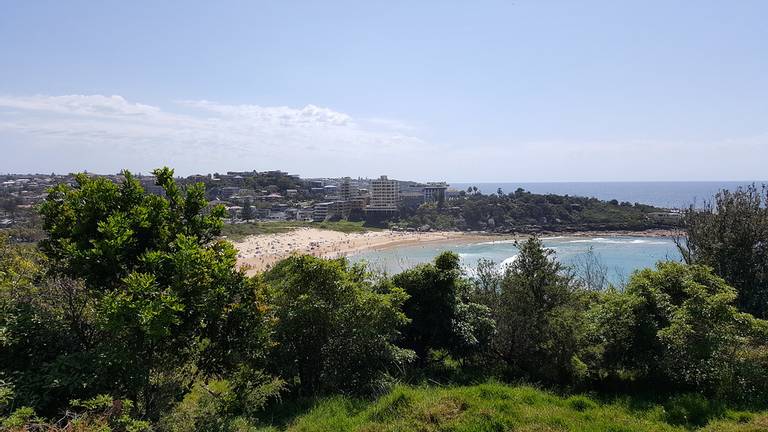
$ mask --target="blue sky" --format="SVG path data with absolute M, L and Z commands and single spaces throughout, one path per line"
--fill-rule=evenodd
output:
M 0 1 L 0 172 L 116 171 L 122 168 L 145 172 L 158 165 L 171 165 L 181 174 L 246 169 L 282 169 L 308 176 L 373 176 L 386 173 L 398 178 L 484 181 L 719 180 L 764 179 L 768 155 L 768 1 L 466 1 L 306 2 Z

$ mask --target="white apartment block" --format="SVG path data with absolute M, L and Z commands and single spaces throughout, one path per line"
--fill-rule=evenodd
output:
M 391 180 L 386 177 L 388 176 L 382 176 L 378 179 L 372 180 L 370 186 L 370 201 L 367 210 L 372 211 L 397 211 L 399 202 L 399 182 L 396 180 Z

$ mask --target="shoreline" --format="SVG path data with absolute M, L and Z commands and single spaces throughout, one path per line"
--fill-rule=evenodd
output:
M 299 228 L 285 233 L 252 235 L 233 243 L 237 251 L 238 266 L 246 271 L 247 275 L 253 275 L 267 270 L 277 262 L 295 253 L 306 254 L 326 258 L 336 258 L 366 251 L 382 251 L 405 246 L 430 245 L 442 243 L 465 244 L 486 241 L 524 240 L 534 235 L 541 237 L 620 237 L 626 236 L 641 237 L 673 237 L 677 232 L 673 230 L 615 231 L 588 231 L 556 232 L 544 231 L 536 233 L 492 233 L 476 231 L 469 232 L 451 231 L 409 232 L 385 230 L 381 231 L 370 231 L 363 233 L 344 233 L 336 231 L 313 228 Z

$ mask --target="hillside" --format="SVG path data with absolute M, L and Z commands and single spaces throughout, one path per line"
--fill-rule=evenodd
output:
M 676 225 L 673 221 L 656 219 L 654 215 L 667 212 L 666 210 L 643 204 L 615 201 L 603 201 L 593 198 L 548 194 L 536 194 L 519 189 L 513 193 L 484 195 L 478 193 L 468 194 L 463 192 L 457 197 L 442 203 L 428 203 L 413 209 L 401 208 L 401 219 L 395 224 L 405 227 L 417 228 L 426 225 L 433 228 L 444 229 L 465 229 L 504 232 L 516 231 L 521 232 L 585 230 L 639 230 L 669 228 Z
M 768 412 L 754 413 L 728 410 L 709 404 L 702 399 L 679 398 L 662 405 L 629 398 L 604 402 L 585 396 L 562 397 L 527 386 L 511 386 L 495 383 L 487 383 L 473 386 L 440 388 L 399 386 L 384 396 L 372 402 L 368 402 L 339 397 L 322 400 L 307 412 L 291 420 L 284 429 L 291 432 L 354 431 L 426 432 L 431 431 L 479 432 L 484 431 L 615 431 L 751 431 L 768 431 Z M 264 432 L 282 430 L 268 427 Z

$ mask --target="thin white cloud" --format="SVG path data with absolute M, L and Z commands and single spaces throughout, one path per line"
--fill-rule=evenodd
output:
M 256 105 L 227 105 L 204 100 L 197 101 L 178 101 L 182 105 L 215 113 L 227 118 L 257 122 L 264 122 L 286 126 L 303 125 L 315 125 L 354 126 L 352 119 L 349 115 L 310 104 L 298 109 L 287 107 L 264 107 Z
M 428 151 L 429 146 L 422 140 L 387 125 L 359 124 L 350 115 L 310 104 L 300 108 L 248 105 L 231 105 L 202 100 L 175 101 L 176 111 L 141 103 L 131 102 L 120 96 L 86 95 L 38 96 L 0 96 L 0 133 L 12 134 L 45 149 L 51 155 L 63 153 L 78 155 L 100 166 L 88 168 L 113 170 L 121 157 L 130 160 L 141 153 L 143 162 L 139 168 L 144 170 L 165 163 L 180 167 L 181 171 L 197 171 L 209 169 L 283 168 L 318 174 L 337 172 L 348 163 L 371 157 L 390 158 L 409 152 Z M 109 163 L 100 163 L 97 155 Z
M 48 96 L 38 95 L 36 96 L 22 96 L 16 97 L 0 96 L 0 106 L 22 110 L 49 112 L 78 115 L 91 115 L 108 117 L 113 116 L 146 116 L 155 115 L 160 112 L 159 108 L 137 103 L 130 103 L 122 97 L 117 95 L 108 96 L 100 95 L 76 95 Z
M 116 172 L 123 168 L 144 172 L 162 165 L 176 167 L 179 174 L 228 170 L 282 169 L 308 176 L 373 175 L 388 174 L 395 178 L 491 181 L 518 180 L 522 181 L 748 179 L 763 177 L 768 158 L 765 151 L 768 135 L 761 134 L 722 140 L 673 140 L 660 137 L 613 140 L 592 140 L 582 137 L 544 137 L 528 140 L 505 140 L 502 136 L 494 142 L 453 142 L 436 145 L 416 136 L 417 130 L 399 120 L 356 116 L 314 105 L 295 108 L 282 106 L 234 105 L 202 100 L 171 101 L 166 108 L 128 100 L 120 96 L 88 95 L 38 96 L 0 96 L 0 172 L 38 172 L 87 170 L 98 172 Z

